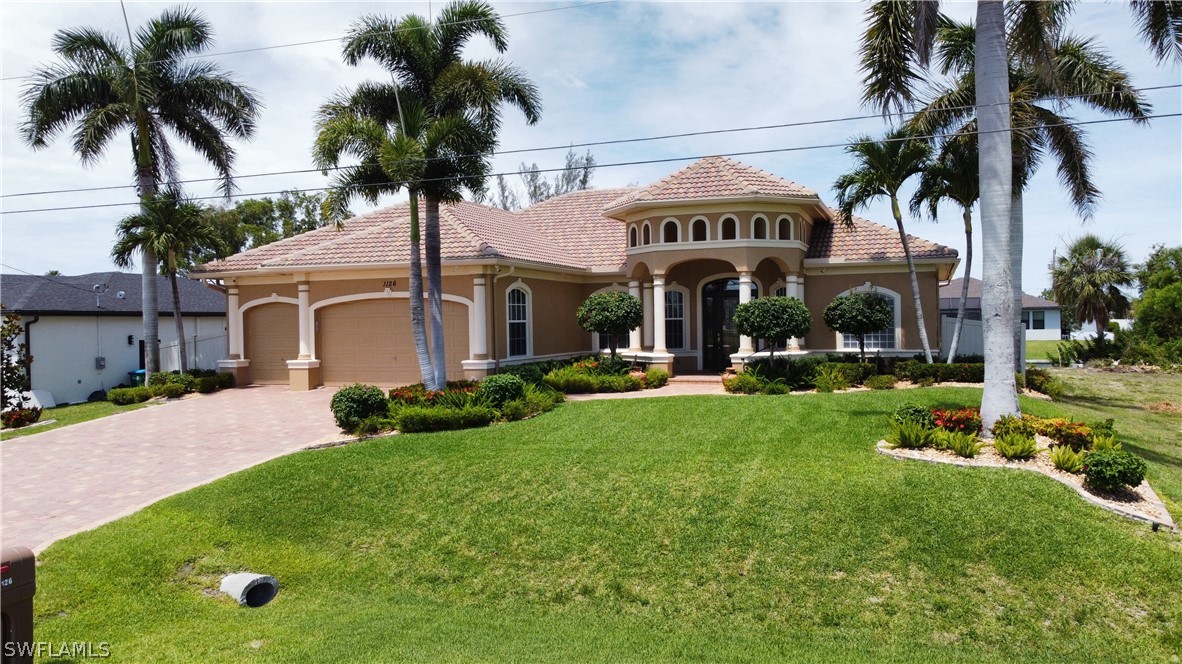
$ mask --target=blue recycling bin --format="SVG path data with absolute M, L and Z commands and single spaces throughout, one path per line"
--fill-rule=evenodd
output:
M 128 372 L 128 374 L 133 386 L 144 386 L 145 382 L 146 371 L 143 369 Z

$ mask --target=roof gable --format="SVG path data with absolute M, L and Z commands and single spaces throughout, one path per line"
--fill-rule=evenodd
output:
M 793 198 L 818 198 L 817 192 L 794 182 L 726 157 L 715 156 L 701 159 L 670 175 L 644 188 L 631 192 L 608 204 L 606 209 L 613 210 L 638 202 L 658 202 L 688 200 L 743 198 L 758 196 Z

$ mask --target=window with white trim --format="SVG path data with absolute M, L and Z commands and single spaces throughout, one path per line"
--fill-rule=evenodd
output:
M 629 233 L 629 246 L 634 247 L 638 246 L 638 234 L 636 226 L 631 226 Z
M 755 217 L 753 220 L 753 231 L 752 235 L 753 239 L 767 239 L 767 220 L 762 217 Z
M 676 243 L 680 241 L 679 225 L 677 221 L 670 220 L 663 223 L 662 228 L 662 242 L 667 243 Z
M 528 294 L 523 288 L 513 287 L 507 293 L 508 348 L 508 355 L 512 357 L 525 356 L 529 354 L 529 317 Z
M 651 244 L 651 229 L 650 225 L 646 222 L 643 227 L 642 238 L 643 245 L 647 245 Z
M 686 348 L 685 305 L 685 294 L 678 290 L 666 290 L 665 295 L 665 345 L 667 349 L 678 350 Z
M 865 348 L 870 349 L 891 349 L 896 348 L 896 330 L 894 324 L 886 328 L 865 335 Z M 875 296 L 883 300 L 890 308 L 893 319 L 897 320 L 898 315 L 896 298 L 880 292 L 874 292 Z M 859 349 L 857 335 L 843 334 L 843 349 Z
M 1029 310 L 1023 312 L 1023 319 L 1026 330 L 1040 330 L 1045 329 L 1045 310 Z
M 708 240 L 708 233 L 707 222 L 702 219 L 697 219 L 691 222 L 691 239 L 695 242 L 699 242 Z
M 610 343 L 612 335 L 605 333 L 597 333 L 598 350 L 610 350 Z M 630 336 L 627 332 L 615 336 L 617 350 L 628 349 L 630 345 Z
M 723 240 L 733 240 L 737 238 L 737 221 L 733 218 L 729 217 L 722 220 L 720 226 L 720 238 Z
M 780 217 L 777 222 L 777 236 L 779 240 L 789 240 L 793 239 L 790 219 L 786 217 Z

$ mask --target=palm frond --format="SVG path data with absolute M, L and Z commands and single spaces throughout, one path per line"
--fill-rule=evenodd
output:
M 1055 61 L 1055 45 L 1061 35 L 1067 16 L 1074 10 L 1074 0 L 1015 0 L 1006 4 L 1006 34 L 1011 58 L 1021 66 L 1028 68 L 1036 74 L 1046 87 L 1053 88 L 1057 85 Z
M 54 34 L 51 42 L 53 51 L 72 63 L 87 67 L 99 66 L 109 64 L 126 68 L 130 62 L 125 48 L 116 36 L 88 27 L 62 29 Z
M 883 115 L 902 114 L 916 102 L 916 89 L 923 79 L 918 70 L 919 64 L 916 59 L 915 25 L 916 21 L 915 8 L 912 2 L 881 0 L 872 4 L 867 11 L 867 26 L 859 46 L 860 69 L 863 73 L 863 103 L 880 111 Z
M 199 112 L 217 124 L 221 130 L 240 138 L 248 139 L 252 137 L 257 127 L 257 120 L 262 111 L 263 105 L 257 91 L 226 74 L 214 63 L 207 61 L 196 61 L 177 68 L 159 95 L 158 102 L 161 115 Z
M 212 44 L 212 26 L 196 9 L 188 7 L 166 8 L 160 16 L 137 28 L 135 35 L 135 60 L 141 69 L 150 69 L 160 67 L 185 56 L 202 52 Z
M 130 126 L 132 119 L 132 109 L 124 103 L 114 103 L 92 109 L 78 122 L 74 135 L 74 150 L 80 157 L 84 164 L 92 164 L 97 161 L 110 141 L 116 133 Z
M 184 115 L 174 115 L 163 119 L 181 139 L 213 166 L 219 177 L 218 189 L 225 196 L 230 196 L 235 188 L 233 177 L 233 162 L 236 156 L 236 149 L 226 141 L 224 135 L 212 121 L 199 111 Z
M 490 60 L 478 62 L 455 61 L 441 73 L 435 86 L 433 101 L 436 107 L 443 113 L 461 112 L 465 109 L 476 108 L 490 125 L 495 127 L 499 121 L 499 108 L 502 103 L 507 103 L 519 109 L 525 117 L 528 124 L 534 124 L 540 119 L 541 103 L 538 90 L 521 69 L 501 60 Z
M 1129 4 L 1139 28 L 1141 38 L 1149 45 L 1152 52 L 1159 62 L 1170 60 L 1182 63 L 1182 3 L 1178 0 L 1132 0 Z
M 31 82 L 24 87 L 21 93 L 21 103 L 27 114 L 20 130 L 23 140 L 35 149 L 45 147 L 54 138 L 68 127 L 95 110 L 121 101 L 113 92 L 110 83 L 104 72 L 91 67 L 67 67 L 63 65 L 51 65 L 35 71 Z
M 975 47 L 976 33 L 974 24 L 956 21 L 946 16 L 941 16 L 935 39 L 935 48 L 940 73 L 945 76 L 952 75 L 961 76 L 973 72 L 975 64 Z
M 1094 39 L 1067 36 L 1056 47 L 1056 76 L 1060 83 L 1060 88 L 1064 95 L 1080 95 L 1078 102 L 1113 116 L 1130 118 L 1139 123 L 1146 123 L 1152 108 L 1141 92 L 1132 84 L 1130 74 L 1114 60 Z
M 1057 169 L 1059 182 L 1068 190 L 1071 203 L 1081 217 L 1089 220 L 1094 214 L 1095 208 L 1102 196 L 1092 179 L 1090 164 L 1094 155 L 1087 144 L 1083 132 L 1080 128 L 1066 124 L 1071 120 L 1046 109 L 1036 107 L 1035 114 L 1039 121 L 1040 131 L 1045 137 L 1049 152 L 1054 155 L 1058 164 Z
M 464 45 L 475 35 L 483 35 L 490 41 L 497 52 L 504 52 L 507 48 L 507 30 L 503 21 L 491 5 L 479 0 L 460 0 L 446 5 L 435 22 L 433 28 L 442 60 L 454 60 L 461 57 Z

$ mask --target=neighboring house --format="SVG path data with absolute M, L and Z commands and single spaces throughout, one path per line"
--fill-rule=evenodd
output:
M 813 190 L 729 159 L 711 156 L 645 188 L 579 190 L 515 212 L 465 202 L 441 207 L 444 313 L 448 376 L 480 378 L 501 366 L 597 351 L 607 340 L 579 329 L 575 310 L 592 292 L 626 290 L 644 302 L 644 325 L 626 338 L 624 355 L 677 372 L 722 371 L 753 353 L 753 340 L 738 335 L 731 319 L 737 304 L 768 293 L 800 297 L 814 314 L 812 332 L 791 345 L 796 352 L 857 352 L 857 340 L 840 336 L 824 326 L 821 311 L 836 295 L 871 287 L 894 308 L 895 325 L 872 336 L 868 344 L 886 354 L 911 355 L 920 351 L 906 260 L 896 230 L 861 219 L 844 227 Z M 389 386 L 420 381 L 411 333 L 407 300 L 408 206 L 404 204 L 356 217 L 339 228 L 326 227 L 198 267 L 196 275 L 223 280 L 229 296 L 230 359 L 221 364 L 245 382 L 289 384 L 295 389 L 363 382 Z M 937 344 L 939 283 L 950 278 L 958 262 L 956 250 L 911 236 L 932 343 Z
M 20 314 L 25 331 L 24 340 L 34 360 L 31 366 L 32 389 L 49 391 L 58 404 L 86 401 L 91 393 L 130 383 L 129 372 L 143 368 L 143 334 L 140 274 L 106 272 L 72 276 L 0 275 L 0 297 L 6 310 Z M 226 354 L 226 296 L 221 292 L 196 280 L 179 279 L 190 367 L 213 368 Z M 159 276 L 159 315 L 162 369 L 179 369 L 179 350 L 176 338 L 171 287 L 166 276 Z
M 1062 339 L 1060 308 L 1055 302 L 1023 293 L 1022 306 L 1022 319 L 1025 325 L 1027 340 L 1058 340 Z M 962 278 L 956 278 L 940 288 L 940 317 L 956 317 L 963 282 Z M 965 320 L 982 321 L 981 308 L 982 284 L 980 279 L 970 278 L 965 314 Z

